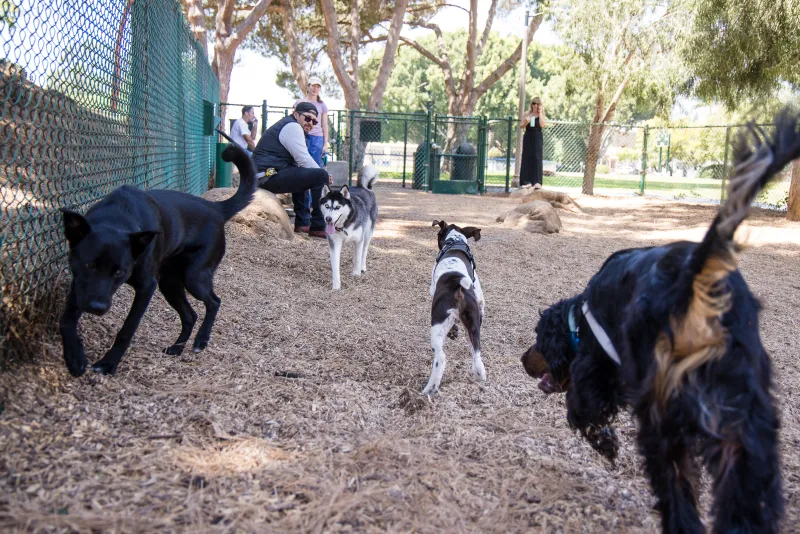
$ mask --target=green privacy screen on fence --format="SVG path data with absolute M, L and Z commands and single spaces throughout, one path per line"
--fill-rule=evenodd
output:
M 202 50 L 191 34 L 177 0 L 18 0 L 0 3 L 0 35 L 3 58 L 0 62 L 0 197 L 2 209 L 0 272 L 2 287 L 0 357 L 5 351 L 9 324 L 22 317 L 52 290 L 55 280 L 66 271 L 66 251 L 59 208 L 66 207 L 80 212 L 122 184 L 134 184 L 142 188 L 169 188 L 199 195 L 207 189 L 213 166 L 216 137 L 204 135 L 203 109 L 218 104 L 219 85 Z

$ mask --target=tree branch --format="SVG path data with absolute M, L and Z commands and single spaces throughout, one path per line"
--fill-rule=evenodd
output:
M 308 74 L 301 59 L 301 53 L 297 38 L 294 11 L 289 0 L 284 0 L 282 7 L 282 15 L 284 26 L 284 33 L 289 55 L 292 73 L 297 83 L 301 90 L 305 95 L 305 90 L 308 86 Z
M 445 62 L 438 58 L 432 53 L 426 49 L 421 45 L 415 41 L 402 36 L 400 36 L 399 40 L 408 45 L 409 45 L 422 55 L 443 69 L 446 68 Z
M 375 84 L 369 98 L 367 106 L 367 111 L 374 111 L 380 109 L 382 105 L 382 100 L 394 62 L 399 42 L 399 35 L 402 30 L 405 12 L 409 0 L 396 0 L 394 11 L 389 30 L 384 51 Z
M 341 41 L 336 14 L 333 4 L 333 0 L 320 0 L 321 7 L 328 31 L 328 54 L 331 60 L 332 66 L 339 82 L 342 87 L 348 107 L 355 106 L 354 110 L 359 107 L 357 102 L 352 102 L 352 95 L 354 91 L 357 98 L 357 86 L 356 81 L 351 78 L 347 72 L 343 61 Z
M 522 43 L 520 43 L 512 54 L 500 65 L 481 82 L 475 90 L 476 96 L 476 100 L 480 98 L 504 75 L 520 60 L 522 53 Z M 538 29 L 542 22 L 545 14 L 540 12 L 531 20 L 528 28 L 528 32 L 526 36 L 528 43 L 532 40 L 533 36 Z
M 478 0 L 470 0 L 469 21 L 465 68 L 464 75 L 461 80 L 459 91 L 460 100 L 457 105 L 460 111 L 467 98 L 467 94 L 473 91 L 475 80 L 475 72 L 477 60 L 477 28 L 478 6 Z
M 226 40 L 225 47 L 234 47 L 238 46 L 253 29 L 260 18 L 264 15 L 271 4 L 272 0 L 260 0 L 247 15 L 243 21 L 237 26 Z
M 487 20 L 482 37 L 477 49 L 477 56 L 480 56 L 487 41 L 493 24 L 493 20 L 497 9 L 498 0 L 492 0 L 491 6 L 490 6 Z
M 608 108 L 603 117 L 602 122 L 604 123 L 612 120 L 614 115 L 617 104 L 621 97 L 630 79 L 630 75 L 628 74 L 619 85 L 613 96 L 611 100 Z

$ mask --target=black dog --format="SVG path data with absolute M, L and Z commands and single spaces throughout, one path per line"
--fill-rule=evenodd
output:
M 783 509 L 778 447 L 779 418 L 771 392 L 771 362 L 759 339 L 758 321 L 759 305 L 736 267 L 738 248 L 732 239 L 757 193 L 791 160 L 800 156 L 800 137 L 797 114 L 785 110 L 777 117 L 775 134 L 770 141 L 756 126 L 741 135 L 734 156 L 735 168 L 726 200 L 701 243 L 679 242 L 664 246 L 624 250 L 611 255 L 580 295 L 561 301 L 544 311 L 536 327 L 537 341 L 521 358 L 527 373 L 541 380 L 538 387 L 548 394 L 567 390 L 568 424 L 579 430 L 594 448 L 613 461 L 619 444 L 610 426 L 620 408 L 631 406 L 639 422 L 638 446 L 658 502 L 664 533 L 704 532 L 696 507 L 697 457 L 699 452 L 714 481 L 714 513 L 715 532 L 776 533 Z M 747 135 L 755 137 L 755 148 L 749 148 Z
M 132 186 L 122 186 L 91 207 L 84 216 L 66 209 L 62 210 L 64 229 L 69 245 L 69 263 L 73 279 L 60 325 L 65 360 L 70 373 L 77 377 L 85 372 L 87 363 L 82 341 L 77 331 L 78 321 L 84 312 L 102 316 L 110 309 L 113 295 L 124 282 L 135 288 L 135 295 L 130 311 L 111 348 L 91 369 L 102 374 L 113 374 L 128 347 L 157 286 L 167 301 L 180 314 L 181 330 L 176 342 L 163 352 L 172 355 L 181 354 L 197 320 L 197 315 L 187 300 L 185 291 L 204 303 L 206 310 L 205 318 L 195 338 L 193 349 L 197 353 L 207 346 L 220 301 L 213 289 L 213 276 L 225 253 L 224 223 L 248 205 L 252 199 L 256 185 L 254 166 L 247 153 L 232 143 L 221 153 L 224 160 L 234 162 L 241 174 L 240 184 L 234 196 L 221 202 L 213 202 L 185 193 L 167 190 L 144 191 Z

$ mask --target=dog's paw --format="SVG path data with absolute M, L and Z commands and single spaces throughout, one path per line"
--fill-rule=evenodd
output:
M 208 344 L 208 340 L 205 340 L 195 339 L 192 351 L 195 353 L 199 353 L 206 348 Z
M 182 343 L 180 344 L 174 344 L 164 349 L 163 353 L 167 355 L 172 355 L 176 356 L 181 355 L 186 345 Z
M 98 361 L 92 366 L 92 370 L 97 373 L 103 375 L 111 375 L 115 374 L 119 362 L 113 360 L 105 357 Z
M 458 326 L 454 324 L 450 330 L 447 335 L 448 338 L 452 340 L 456 340 L 458 338 L 459 332 Z
M 591 446 L 613 464 L 615 461 L 619 447 L 619 440 L 614 429 L 608 426 L 598 427 L 591 426 L 587 428 L 584 433 Z
M 430 383 L 423 389 L 422 394 L 425 395 L 431 395 L 435 394 L 438 390 L 439 388 L 439 384 L 430 384 Z
M 87 366 L 87 361 L 83 346 L 79 343 L 71 347 L 65 346 L 64 349 L 64 357 L 68 370 L 73 377 L 80 377 L 86 372 Z
M 337 281 L 332 283 L 332 290 L 336 291 L 341 289 L 341 283 Z
M 473 378 L 485 382 L 487 378 L 484 365 L 481 360 L 473 361 L 472 374 Z
M 355 270 L 352 272 L 352 276 L 356 277 L 361 276 L 362 273 L 361 270 Z

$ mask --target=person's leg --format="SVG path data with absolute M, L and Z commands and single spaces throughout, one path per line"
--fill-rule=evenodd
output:
M 324 138 L 321 136 L 315 136 L 307 135 L 305 139 L 308 151 L 313 160 L 322 168 L 322 155 L 324 142 Z M 305 203 L 311 211 L 311 195 L 310 191 L 306 191 L 305 196 Z
M 276 194 L 283 193 L 293 193 L 293 199 L 296 213 L 297 221 L 308 220 L 311 231 L 324 231 L 325 225 L 319 203 L 323 186 L 328 183 L 328 173 L 323 169 L 311 169 L 296 167 L 288 167 L 275 174 L 260 187 Z M 304 191 L 311 189 L 312 204 L 310 218 L 307 207 L 304 202 Z M 296 227 L 301 225 L 296 222 Z

